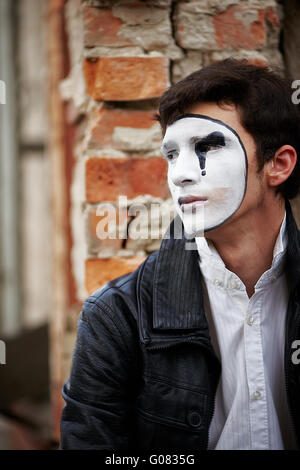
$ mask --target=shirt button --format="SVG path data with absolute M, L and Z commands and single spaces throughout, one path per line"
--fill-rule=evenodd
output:
M 259 400 L 257 399 L 261 398 L 261 392 L 259 392 L 258 390 L 253 393 L 253 399 L 255 400 Z
M 231 279 L 230 282 L 230 286 L 232 289 L 236 289 L 238 287 L 238 283 L 235 279 Z
M 271 282 L 274 283 L 276 280 L 277 278 L 274 274 L 271 278 Z
M 254 322 L 254 317 L 251 315 L 247 317 L 247 324 L 250 326 L 252 326 Z
M 215 285 L 218 286 L 222 286 L 222 282 L 218 279 L 215 279 L 214 282 Z

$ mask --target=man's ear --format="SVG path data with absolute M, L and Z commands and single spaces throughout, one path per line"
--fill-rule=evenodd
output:
M 272 159 L 266 163 L 265 174 L 267 180 L 269 185 L 274 187 L 278 186 L 288 179 L 294 168 L 296 164 L 297 160 L 297 154 L 295 149 L 290 145 L 284 145 L 277 150 Z

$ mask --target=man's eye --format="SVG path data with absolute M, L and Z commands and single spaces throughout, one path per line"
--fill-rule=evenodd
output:
M 178 152 L 176 151 L 169 151 L 166 155 L 167 160 L 173 160 L 178 154 Z

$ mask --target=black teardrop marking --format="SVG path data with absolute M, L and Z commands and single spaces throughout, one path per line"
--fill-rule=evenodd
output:
M 201 175 L 204 176 L 206 175 L 205 167 L 206 161 L 206 153 L 208 152 L 203 151 L 203 146 L 200 144 L 202 143 L 196 143 L 195 148 L 196 155 L 198 156 L 199 160 L 200 168 L 202 171 L 201 170 Z
M 205 164 L 206 166 L 206 156 L 208 151 L 210 147 L 221 147 L 225 146 L 225 140 L 224 136 L 221 132 L 215 131 L 203 138 L 195 144 L 195 152 L 198 157 L 202 176 L 206 176 Z

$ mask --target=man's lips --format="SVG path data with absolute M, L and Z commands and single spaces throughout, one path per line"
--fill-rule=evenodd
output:
M 178 202 L 184 212 L 184 208 L 183 206 L 187 204 L 191 204 L 192 207 L 192 203 L 200 202 L 204 202 L 208 200 L 207 199 L 206 197 L 188 196 L 183 196 L 185 197 L 179 197 Z
M 178 201 L 179 205 L 186 204 L 198 201 L 205 201 L 208 199 L 205 197 L 189 196 L 185 196 L 183 197 L 179 197 Z

